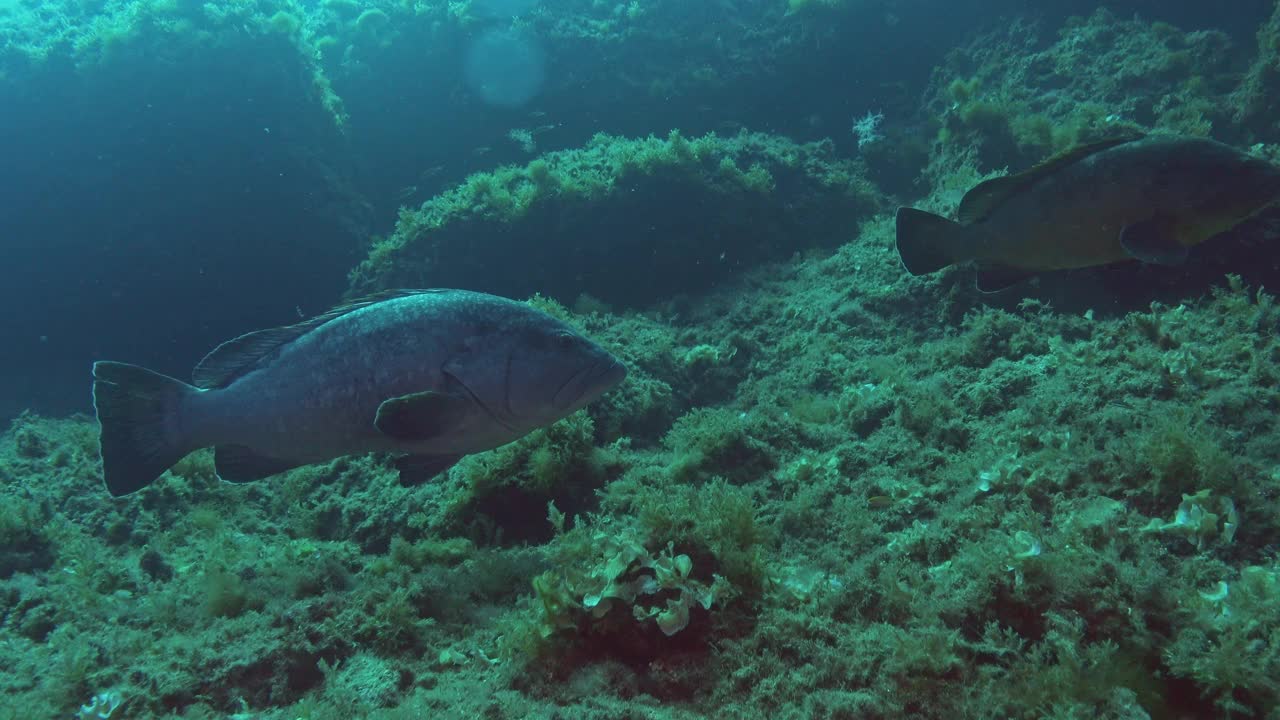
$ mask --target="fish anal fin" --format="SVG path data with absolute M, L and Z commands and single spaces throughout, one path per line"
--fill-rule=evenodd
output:
M 1180 234 L 1176 219 L 1166 215 L 1159 215 L 1125 226 L 1120 232 L 1120 244 L 1129 255 L 1145 263 L 1165 265 L 1176 265 L 1184 262 L 1189 252 L 1188 248 L 1179 241 Z
M 383 434 L 394 439 L 406 442 L 424 441 L 440 436 L 461 422 L 471 407 L 470 401 L 465 397 L 432 391 L 426 391 L 388 399 L 380 404 L 373 424 Z
M 281 473 L 299 466 L 305 463 L 263 455 L 245 446 L 239 445 L 220 445 L 214 448 L 215 471 L 220 479 L 234 483 L 247 483 Z
M 343 304 L 321 314 L 296 324 L 247 333 L 219 345 L 202 359 L 193 371 L 193 383 L 196 387 L 205 389 L 225 387 L 239 377 L 265 364 L 280 349 L 324 324 L 349 313 L 375 303 L 396 298 L 431 292 L 448 292 L 444 290 L 393 290 L 379 293 Z
M 1006 289 L 1034 275 L 1034 272 L 1023 269 L 1002 265 L 985 265 L 979 268 L 975 281 L 977 289 L 984 293 L 995 293 Z
M 407 487 L 414 487 L 425 483 L 444 472 L 457 463 L 464 456 L 460 455 L 408 455 L 397 458 L 393 463 L 399 473 L 400 485 Z
M 985 181 L 970 189 L 962 198 L 957 214 L 958 221 L 964 224 L 971 224 L 985 219 L 999 206 L 1037 181 L 1084 158 L 1107 149 L 1143 138 L 1143 134 L 1131 133 L 1073 147 L 1053 156 L 1025 171 Z

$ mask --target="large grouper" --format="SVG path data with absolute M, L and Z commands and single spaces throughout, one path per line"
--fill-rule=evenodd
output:
M 219 345 L 195 367 L 192 385 L 128 363 L 100 361 L 93 365 L 93 397 L 99 423 L 104 480 L 111 495 L 121 496 L 144 488 L 189 452 L 212 445 L 217 476 L 236 483 L 261 479 L 298 466 L 363 452 L 394 452 L 402 483 L 416 484 L 432 478 L 466 455 L 497 447 L 553 423 L 592 402 L 624 379 L 627 369 L 614 356 L 561 321 L 520 302 L 476 292 L 442 289 L 391 292 L 347 304 L 299 324 L 247 334 Z
M 1184 260 L 1191 247 L 1229 229 L 1280 198 L 1280 168 L 1221 143 L 1202 138 L 1156 135 L 1127 135 L 1074 148 L 1023 172 L 981 182 L 962 197 L 956 222 L 915 208 L 899 208 L 896 219 L 897 250 L 906 269 L 915 276 L 933 272 L 955 263 L 973 260 L 978 264 L 978 289 L 997 291 L 1037 272 L 1088 267 L 1132 259 L 1149 263 L 1175 264 Z

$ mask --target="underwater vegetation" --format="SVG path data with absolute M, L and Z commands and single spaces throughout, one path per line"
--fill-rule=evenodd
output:
M 372 244 L 368 258 L 352 272 L 350 292 L 356 296 L 378 288 L 455 283 L 474 288 L 502 288 L 528 294 L 537 291 L 571 299 L 582 293 L 608 303 L 643 304 L 659 300 L 651 277 L 663 277 L 663 288 L 699 291 L 741 270 L 800 251 L 837 244 L 888 203 L 870 180 L 864 163 L 835 157 L 831 142 L 799 144 L 774 136 L 743 133 L 728 138 L 711 135 L 690 139 L 673 129 L 666 138 L 625 139 L 598 134 L 584 148 L 547 153 L 522 166 L 506 166 L 473 175 L 415 209 L 402 208 L 393 234 Z
M 896 255 L 893 209 L 902 203 L 950 217 L 976 183 L 1022 170 L 1078 143 L 1134 131 L 1212 138 L 1274 163 L 1280 158 L 1280 3 L 1253 38 L 1096 10 L 1053 27 L 1002 23 L 975 34 L 935 69 L 910 116 L 886 114 L 883 138 L 800 141 L 748 125 L 708 134 L 657 121 L 645 132 L 598 131 L 571 145 L 482 160 L 399 210 L 393 227 L 352 252 L 346 293 L 352 297 L 403 286 L 457 286 L 517 297 L 591 338 L 628 367 L 626 381 L 584 409 L 491 451 L 466 456 L 433 482 L 405 487 L 387 454 L 345 456 L 244 485 L 220 482 L 210 450 L 189 453 L 149 487 L 115 500 L 104 489 L 95 419 L 21 414 L 0 437 L 0 718 L 772 718 L 1276 718 L 1280 702 L 1280 307 L 1265 280 L 1274 278 L 1276 211 L 1266 211 L 1198 246 L 1182 266 L 1060 272 L 993 297 L 978 293 L 965 266 L 912 277 Z M 485 2 L 103 3 L 92 25 L 5 10 L 5 67 L 72 62 L 80 73 L 111 68 L 142 37 L 195 32 L 191 53 L 223 53 L 227 39 L 279 42 L 298 51 L 284 76 L 314 91 L 307 127 L 357 135 L 358 77 L 415 42 L 485 25 Z M 697 13 L 689 4 L 653 1 L 536 12 L 526 22 L 557 42 L 655 43 Z M 705 88 L 723 81 L 689 69 L 711 52 L 743 58 L 742 75 L 793 59 L 794 45 L 750 53 L 772 25 L 713 44 L 700 32 L 643 61 L 669 69 L 668 86 Z M 762 16 L 813 40 L 864 3 L 782 0 L 760 4 Z M 195 34 L 208 14 L 225 15 L 229 34 Z
M 1032 301 L 1014 310 L 972 308 L 952 331 L 939 336 L 945 304 L 925 315 L 883 313 L 902 295 L 851 292 L 822 278 L 896 274 L 884 222 L 867 242 L 795 268 L 795 278 L 759 276 L 759 294 L 716 293 L 680 320 L 592 314 L 581 323 L 637 366 L 642 386 L 727 385 L 719 401 L 695 407 L 674 393 L 610 395 L 594 408 L 487 455 L 468 457 L 442 481 L 418 488 L 400 488 L 393 468 L 378 458 L 344 459 L 245 487 L 217 482 L 209 453 L 192 455 L 152 488 L 117 503 L 102 502 L 92 422 L 21 417 L 3 438 L 5 641 L 18 661 L 5 679 L 7 694 L 52 716 L 74 699 L 114 689 L 134 712 L 205 716 L 247 707 L 284 717 L 403 716 L 427 712 L 526 716 L 549 704 L 606 717 L 643 698 L 695 715 L 723 709 L 789 718 L 857 711 L 881 716 L 1025 714 L 1176 717 L 1178 708 L 1247 717 L 1276 703 L 1277 570 L 1270 556 L 1280 464 L 1274 437 L 1280 312 L 1270 296 L 1234 281 L 1201 301 L 1110 318 L 1065 316 Z M 639 425 L 624 437 L 618 417 L 644 416 L 655 397 L 676 420 L 660 433 Z M 733 349 L 693 352 L 689 328 L 736 339 Z

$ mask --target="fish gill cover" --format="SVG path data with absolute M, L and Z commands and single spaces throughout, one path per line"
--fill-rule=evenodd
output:
M 1174 267 L 1129 262 L 1041 275 L 994 296 L 976 292 L 968 266 L 912 278 L 896 257 L 893 212 L 900 204 L 952 218 L 971 188 L 1085 144 L 1136 132 L 1216 140 L 1271 163 L 1280 162 L 1280 3 L 942 3 L 849 0 L 317 2 L 109 2 L 0 3 L 0 116 L 5 385 L 0 407 L 14 419 L 0 441 L 0 718 L 249 717 L 1273 718 L 1280 703 L 1280 444 L 1276 210 L 1249 211 Z M 239 486 L 218 481 L 211 451 L 191 453 L 145 490 L 112 500 L 102 486 L 97 423 L 86 415 L 91 360 L 139 362 L 180 378 L 214 345 L 248 331 L 298 322 L 348 298 L 404 286 L 460 287 L 523 299 L 597 342 L 630 368 L 626 381 L 587 408 L 410 488 L 397 483 L 394 456 L 352 455 Z

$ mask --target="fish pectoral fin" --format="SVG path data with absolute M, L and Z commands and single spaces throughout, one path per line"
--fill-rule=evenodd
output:
M 463 455 L 407 455 L 397 458 L 393 463 L 399 473 L 400 484 L 405 487 L 411 487 L 423 484 L 447 470 L 459 461 Z
M 1004 290 L 1034 275 L 1034 272 L 1003 265 L 984 265 L 979 268 L 975 281 L 977 289 L 984 293 L 992 293 Z
M 421 441 L 438 437 L 459 424 L 471 408 L 471 402 L 465 397 L 432 391 L 426 391 L 388 399 L 380 404 L 374 422 L 375 427 L 386 436 L 403 441 Z
M 221 445 L 214 448 L 214 459 L 215 471 L 220 479 L 234 483 L 246 483 L 281 473 L 299 466 L 304 463 L 263 455 L 243 445 Z
M 1134 258 L 1146 263 L 1166 265 L 1175 265 L 1183 263 L 1188 255 L 1188 248 L 1178 242 L 1178 234 L 1175 220 L 1169 216 L 1158 215 L 1124 227 L 1120 234 L 1120 242 L 1125 251 Z

